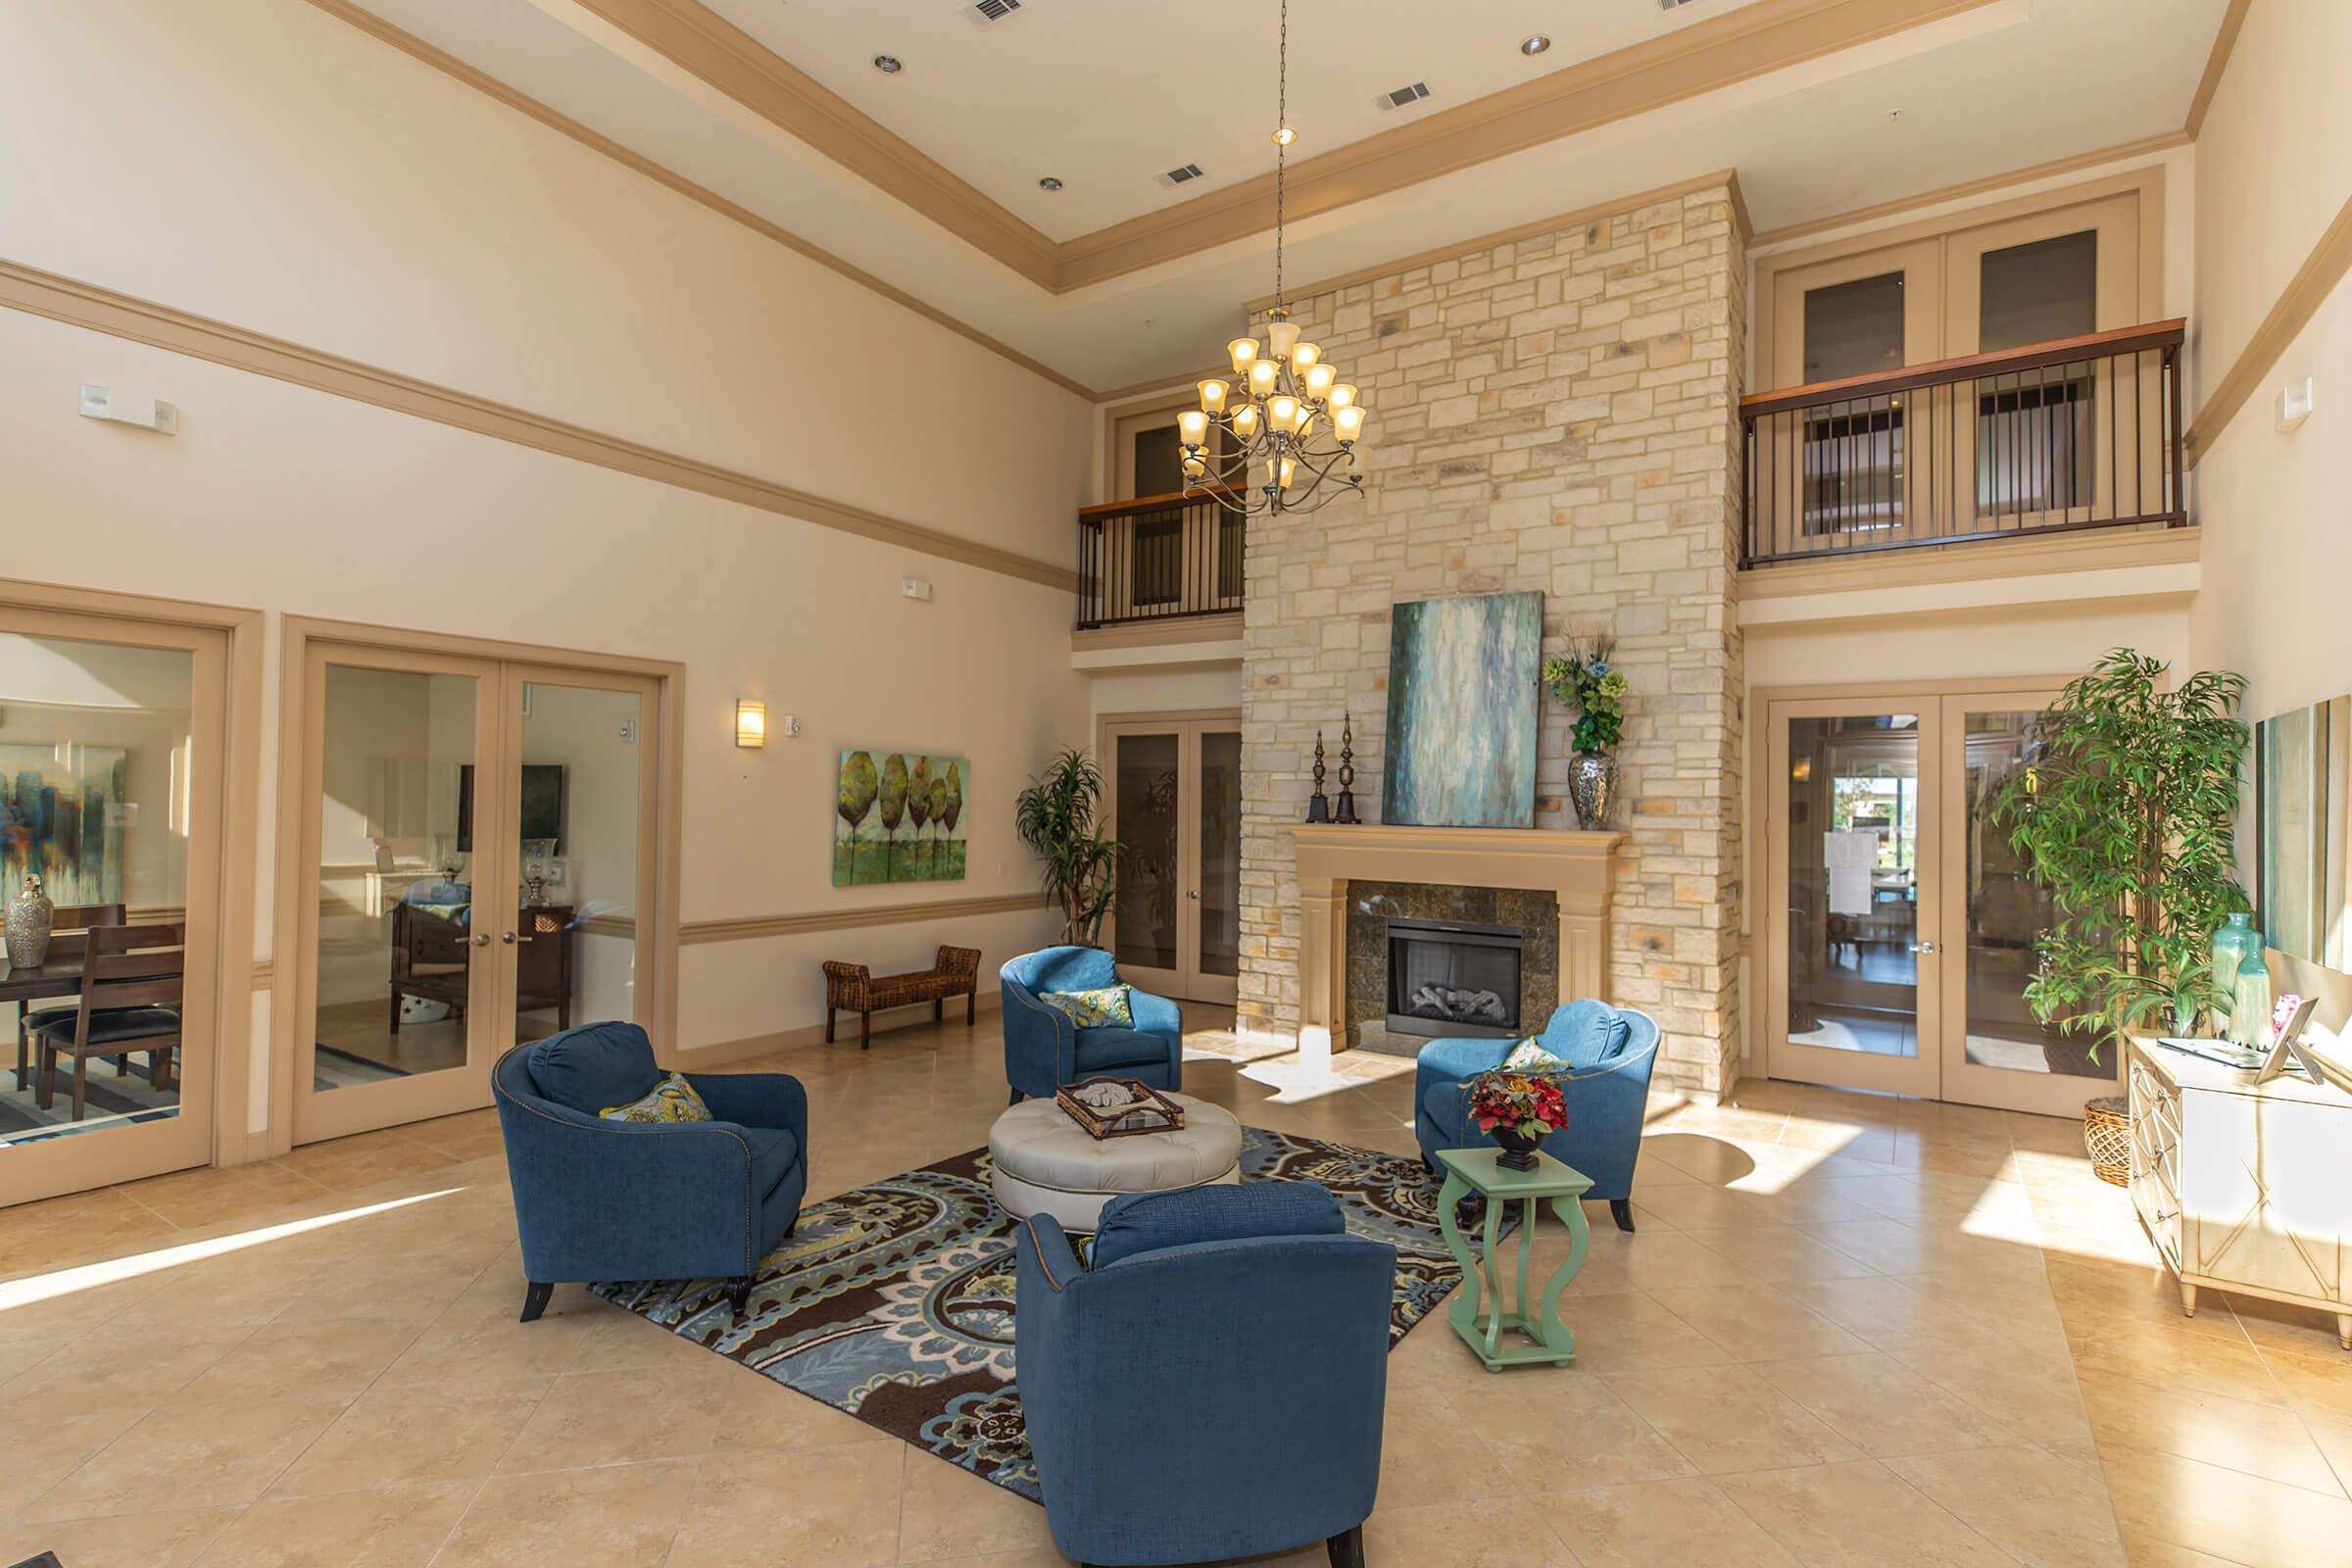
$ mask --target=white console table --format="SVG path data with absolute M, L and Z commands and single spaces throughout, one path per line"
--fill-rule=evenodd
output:
M 2142 1225 L 2179 1281 L 2183 1311 L 2192 1315 L 2202 1286 L 2331 1311 L 2344 1348 L 2352 1350 L 2352 1095 L 2291 1075 L 2256 1085 L 2255 1075 L 2132 1039 L 2127 1056 L 2132 1141 L 2130 1195 Z

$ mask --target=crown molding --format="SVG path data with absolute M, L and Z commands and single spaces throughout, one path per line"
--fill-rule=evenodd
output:
M 1075 593 L 1077 573 L 1067 568 L 673 453 L 482 398 L 116 291 L 0 259 L 1 306 L 538 450 L 1041 585 Z
M 1285 202 L 1294 220 L 1324 214 L 1524 150 L 1991 5 L 2001 0 L 1761 0 L 1751 5 L 1590 60 L 1289 166 Z M 1272 228 L 1275 177 L 1272 172 L 1062 243 L 1056 291 L 1082 288 Z
M 567 0 L 890 195 L 1035 284 L 1054 290 L 1057 248 L 1050 238 L 697 0 Z
M 2184 126 L 2186 136 L 2192 140 L 2200 133 L 2205 118 L 2223 77 L 2253 0 L 2231 0 L 2220 24 L 2203 72 L 2187 112 Z
M 1275 180 L 1272 172 L 1057 243 L 696 0 L 562 0 L 820 153 L 1048 293 L 1060 296 L 1272 229 Z M 1288 171 L 1287 213 L 1298 219 L 1329 213 L 1589 129 L 1993 5 L 2004 0 L 1759 0 L 1742 7 L 1293 164 Z M 407 37 L 345 0 L 310 1 L 408 49 Z M 497 95 L 553 125 L 563 118 L 503 87 Z M 596 146 L 604 140 L 565 121 L 557 126 Z M 493 91 L 483 74 L 464 68 L 451 73 Z

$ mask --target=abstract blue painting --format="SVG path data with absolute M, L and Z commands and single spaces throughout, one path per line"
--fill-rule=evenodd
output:
M 1389 823 L 1485 827 L 1533 827 L 1543 625 L 1543 595 L 1532 592 L 1402 603 L 1394 606 L 1382 818 Z

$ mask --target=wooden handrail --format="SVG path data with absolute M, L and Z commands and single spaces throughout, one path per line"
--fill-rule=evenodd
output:
M 1112 517 L 1172 510 L 1190 503 L 1212 500 L 1220 496 L 1239 497 L 1246 492 L 1223 486 L 1205 486 L 1189 492 L 1178 492 L 1096 505 L 1080 508 L 1078 515 L 1081 520 Z
M 2017 349 L 1958 357 L 1891 370 L 1754 394 L 1740 399 L 1741 416 L 1750 417 L 1828 403 L 1864 400 L 1929 386 L 2179 346 L 2184 341 L 2185 318 L 2170 319 L 2060 339 Z

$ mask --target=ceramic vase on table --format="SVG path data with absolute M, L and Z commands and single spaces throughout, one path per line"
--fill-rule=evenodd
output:
M 1524 1172 L 1535 1168 L 1537 1152 L 1549 1129 L 1539 1124 L 1532 1132 L 1520 1128 L 1496 1126 L 1491 1134 L 1503 1152 L 1496 1161 L 1502 1168 Z
M 40 878 L 36 875 L 27 875 L 17 897 L 7 905 L 5 919 L 5 951 L 9 966 L 16 968 L 37 968 L 44 960 L 53 929 L 54 906 L 43 892 Z
M 1577 751 L 1570 758 L 1568 782 L 1570 798 L 1581 826 L 1587 831 L 1596 831 L 1604 827 L 1613 807 L 1619 780 L 1618 760 L 1611 753 L 1594 751 Z
M 2230 1015 L 2224 1031 L 2228 1038 L 2247 1046 L 2255 1043 L 2250 1033 L 2243 1039 L 2239 1038 L 2240 1019 L 2236 1000 L 2238 979 L 2250 959 L 2261 963 L 2265 949 L 2263 933 L 2252 922 L 2251 913 L 2234 912 L 2213 934 L 2210 949 L 2210 976 L 2230 1000 Z M 2268 1024 L 2268 1005 L 2264 1004 L 2262 1023 Z M 2245 1018 L 2244 1025 L 2250 1030 L 2255 1020 Z M 2264 976 L 2267 983 L 2267 963 Z

